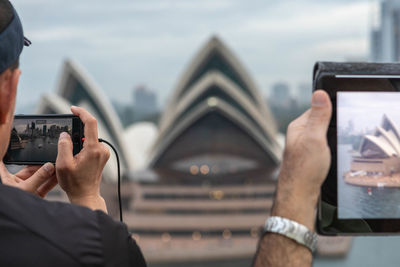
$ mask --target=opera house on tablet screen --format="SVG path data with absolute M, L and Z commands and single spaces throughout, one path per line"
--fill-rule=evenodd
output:
M 350 168 L 350 171 L 344 174 L 344 178 L 347 183 L 355 185 L 367 186 L 390 187 L 400 187 L 400 133 L 396 124 L 387 116 L 383 115 L 381 126 L 377 126 L 373 134 L 369 135 L 369 134 L 363 136 L 359 149 L 353 156 Z

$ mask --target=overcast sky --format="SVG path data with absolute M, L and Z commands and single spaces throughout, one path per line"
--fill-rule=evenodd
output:
M 63 59 L 69 57 L 81 64 L 101 87 L 110 98 L 126 103 L 132 99 L 132 88 L 139 84 L 145 84 L 159 94 L 159 103 L 163 105 L 186 65 L 198 50 L 213 34 L 217 34 L 241 60 L 265 95 L 273 83 L 281 81 L 288 82 L 294 90 L 300 83 L 311 83 L 311 73 L 314 62 L 318 60 L 331 60 L 366 59 L 369 51 L 369 31 L 371 23 L 371 15 L 378 5 L 375 1 L 315 0 L 280 1 L 262 0 L 243 1 L 235 0 L 204 0 L 200 1 L 188 0 L 120 0 L 116 1 L 96 0 L 75 1 L 55 0 L 19 0 L 13 2 L 23 22 L 25 34 L 33 43 L 31 47 L 25 49 L 21 58 L 22 75 L 18 95 L 17 112 L 25 106 L 36 102 L 42 93 L 54 91 Z
M 354 124 L 354 132 L 361 132 L 366 129 L 372 130 L 381 125 L 383 116 L 385 113 L 396 125 L 400 125 L 400 92 L 338 92 L 337 99 L 337 125 L 343 129 L 347 126 L 349 121 L 352 120 Z

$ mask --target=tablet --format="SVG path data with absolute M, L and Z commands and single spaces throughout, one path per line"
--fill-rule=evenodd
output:
M 333 112 L 327 135 L 329 145 L 331 152 L 331 167 L 327 177 L 322 186 L 317 218 L 317 230 L 320 235 L 348 235 L 395 234 L 400 232 L 400 64 L 354 63 L 332 63 L 323 62 L 316 65 L 314 73 L 314 90 L 323 89 L 329 94 L 332 101 Z

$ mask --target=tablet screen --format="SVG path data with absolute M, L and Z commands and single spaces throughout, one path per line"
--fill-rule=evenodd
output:
M 338 219 L 400 219 L 400 92 L 339 92 L 337 94 L 337 165 Z

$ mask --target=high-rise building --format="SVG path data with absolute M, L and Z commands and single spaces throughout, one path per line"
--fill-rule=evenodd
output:
M 400 61 L 400 1 L 396 0 L 382 0 L 380 7 L 380 20 L 377 26 L 373 27 L 371 32 L 370 47 L 370 60 L 380 62 L 393 62 Z
M 279 83 L 275 83 L 272 87 L 272 91 L 268 99 L 269 104 L 273 107 L 275 106 L 286 107 L 290 105 L 291 99 L 290 93 L 290 89 L 288 84 L 283 82 L 277 82 Z
M 157 101 L 156 94 L 143 85 L 139 85 L 134 91 L 134 108 L 136 115 L 136 117 L 144 117 L 150 115 L 151 115 L 157 112 Z
M 296 89 L 296 97 L 298 104 L 302 106 L 306 105 L 310 105 L 312 93 L 312 85 L 309 83 L 300 83 Z

